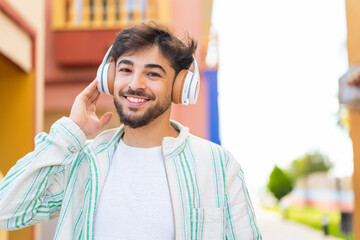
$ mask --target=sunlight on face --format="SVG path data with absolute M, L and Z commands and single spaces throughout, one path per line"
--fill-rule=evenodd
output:
M 116 70 L 116 77 L 114 87 L 114 103 L 122 123 L 133 128 L 143 127 L 159 117 L 169 117 L 170 112 L 172 87 L 175 71 L 170 65 L 169 61 L 162 54 L 157 46 L 154 46 L 133 54 L 124 54 L 118 58 Z

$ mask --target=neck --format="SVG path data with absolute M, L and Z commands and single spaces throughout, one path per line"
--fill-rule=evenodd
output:
M 180 134 L 170 125 L 170 109 L 162 115 L 152 121 L 147 125 L 142 127 L 136 128 L 131 128 L 125 125 L 124 130 L 123 140 L 126 145 L 142 148 L 147 148 L 151 147 L 160 146 L 164 137 L 176 137 Z

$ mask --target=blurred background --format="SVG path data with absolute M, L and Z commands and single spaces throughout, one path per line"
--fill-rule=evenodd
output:
M 201 73 L 201 92 L 196 106 L 173 106 L 172 118 L 189 127 L 192 133 L 222 145 L 231 151 L 241 164 L 246 175 L 247 185 L 256 209 L 259 225 L 265 239 L 341 239 L 360 239 L 360 75 L 360 11 L 360 0 L 316 0 L 233 1 L 227 0 L 77 0 L 0 0 L 0 106 L 2 110 L 0 120 L 0 150 L 2 154 L 0 165 L 0 179 L 17 160 L 33 149 L 33 137 L 40 132 L 49 130 L 53 122 L 63 116 L 68 116 L 75 96 L 95 78 L 97 68 L 116 35 L 122 29 L 144 21 L 153 20 L 167 24 L 172 27 L 181 39 L 188 32 L 198 40 L 199 46 L 196 57 Z M 10 232 L 0 231 L 0 240 L 35 239 L 43 240 L 52 239 L 56 225 L 56 219 L 49 223 Z M 111 97 L 102 95 L 97 110 L 100 115 L 109 110 L 115 112 Z M 119 126 L 119 119 L 115 116 L 107 128 Z

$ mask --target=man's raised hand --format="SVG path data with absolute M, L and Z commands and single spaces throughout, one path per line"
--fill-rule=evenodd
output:
M 111 112 L 107 112 L 99 119 L 95 113 L 96 107 L 97 102 L 100 96 L 100 92 L 96 88 L 98 82 L 96 79 L 91 83 L 76 97 L 71 110 L 69 118 L 77 124 L 85 134 L 87 136 L 95 134 L 104 128 L 105 125 L 109 122 L 113 115 Z

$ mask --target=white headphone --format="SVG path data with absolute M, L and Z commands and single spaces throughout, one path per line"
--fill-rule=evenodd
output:
M 172 101 L 177 104 L 181 103 L 182 105 L 195 104 L 199 95 L 200 81 L 200 76 L 198 66 L 195 57 L 193 56 L 194 73 L 190 72 L 189 70 L 183 69 L 178 73 L 173 84 Z M 111 53 L 112 45 L 107 51 L 102 62 L 97 71 L 97 77 L 98 83 L 97 87 L 100 92 L 105 94 L 114 95 L 115 66 L 115 62 L 111 60 L 110 51 Z

